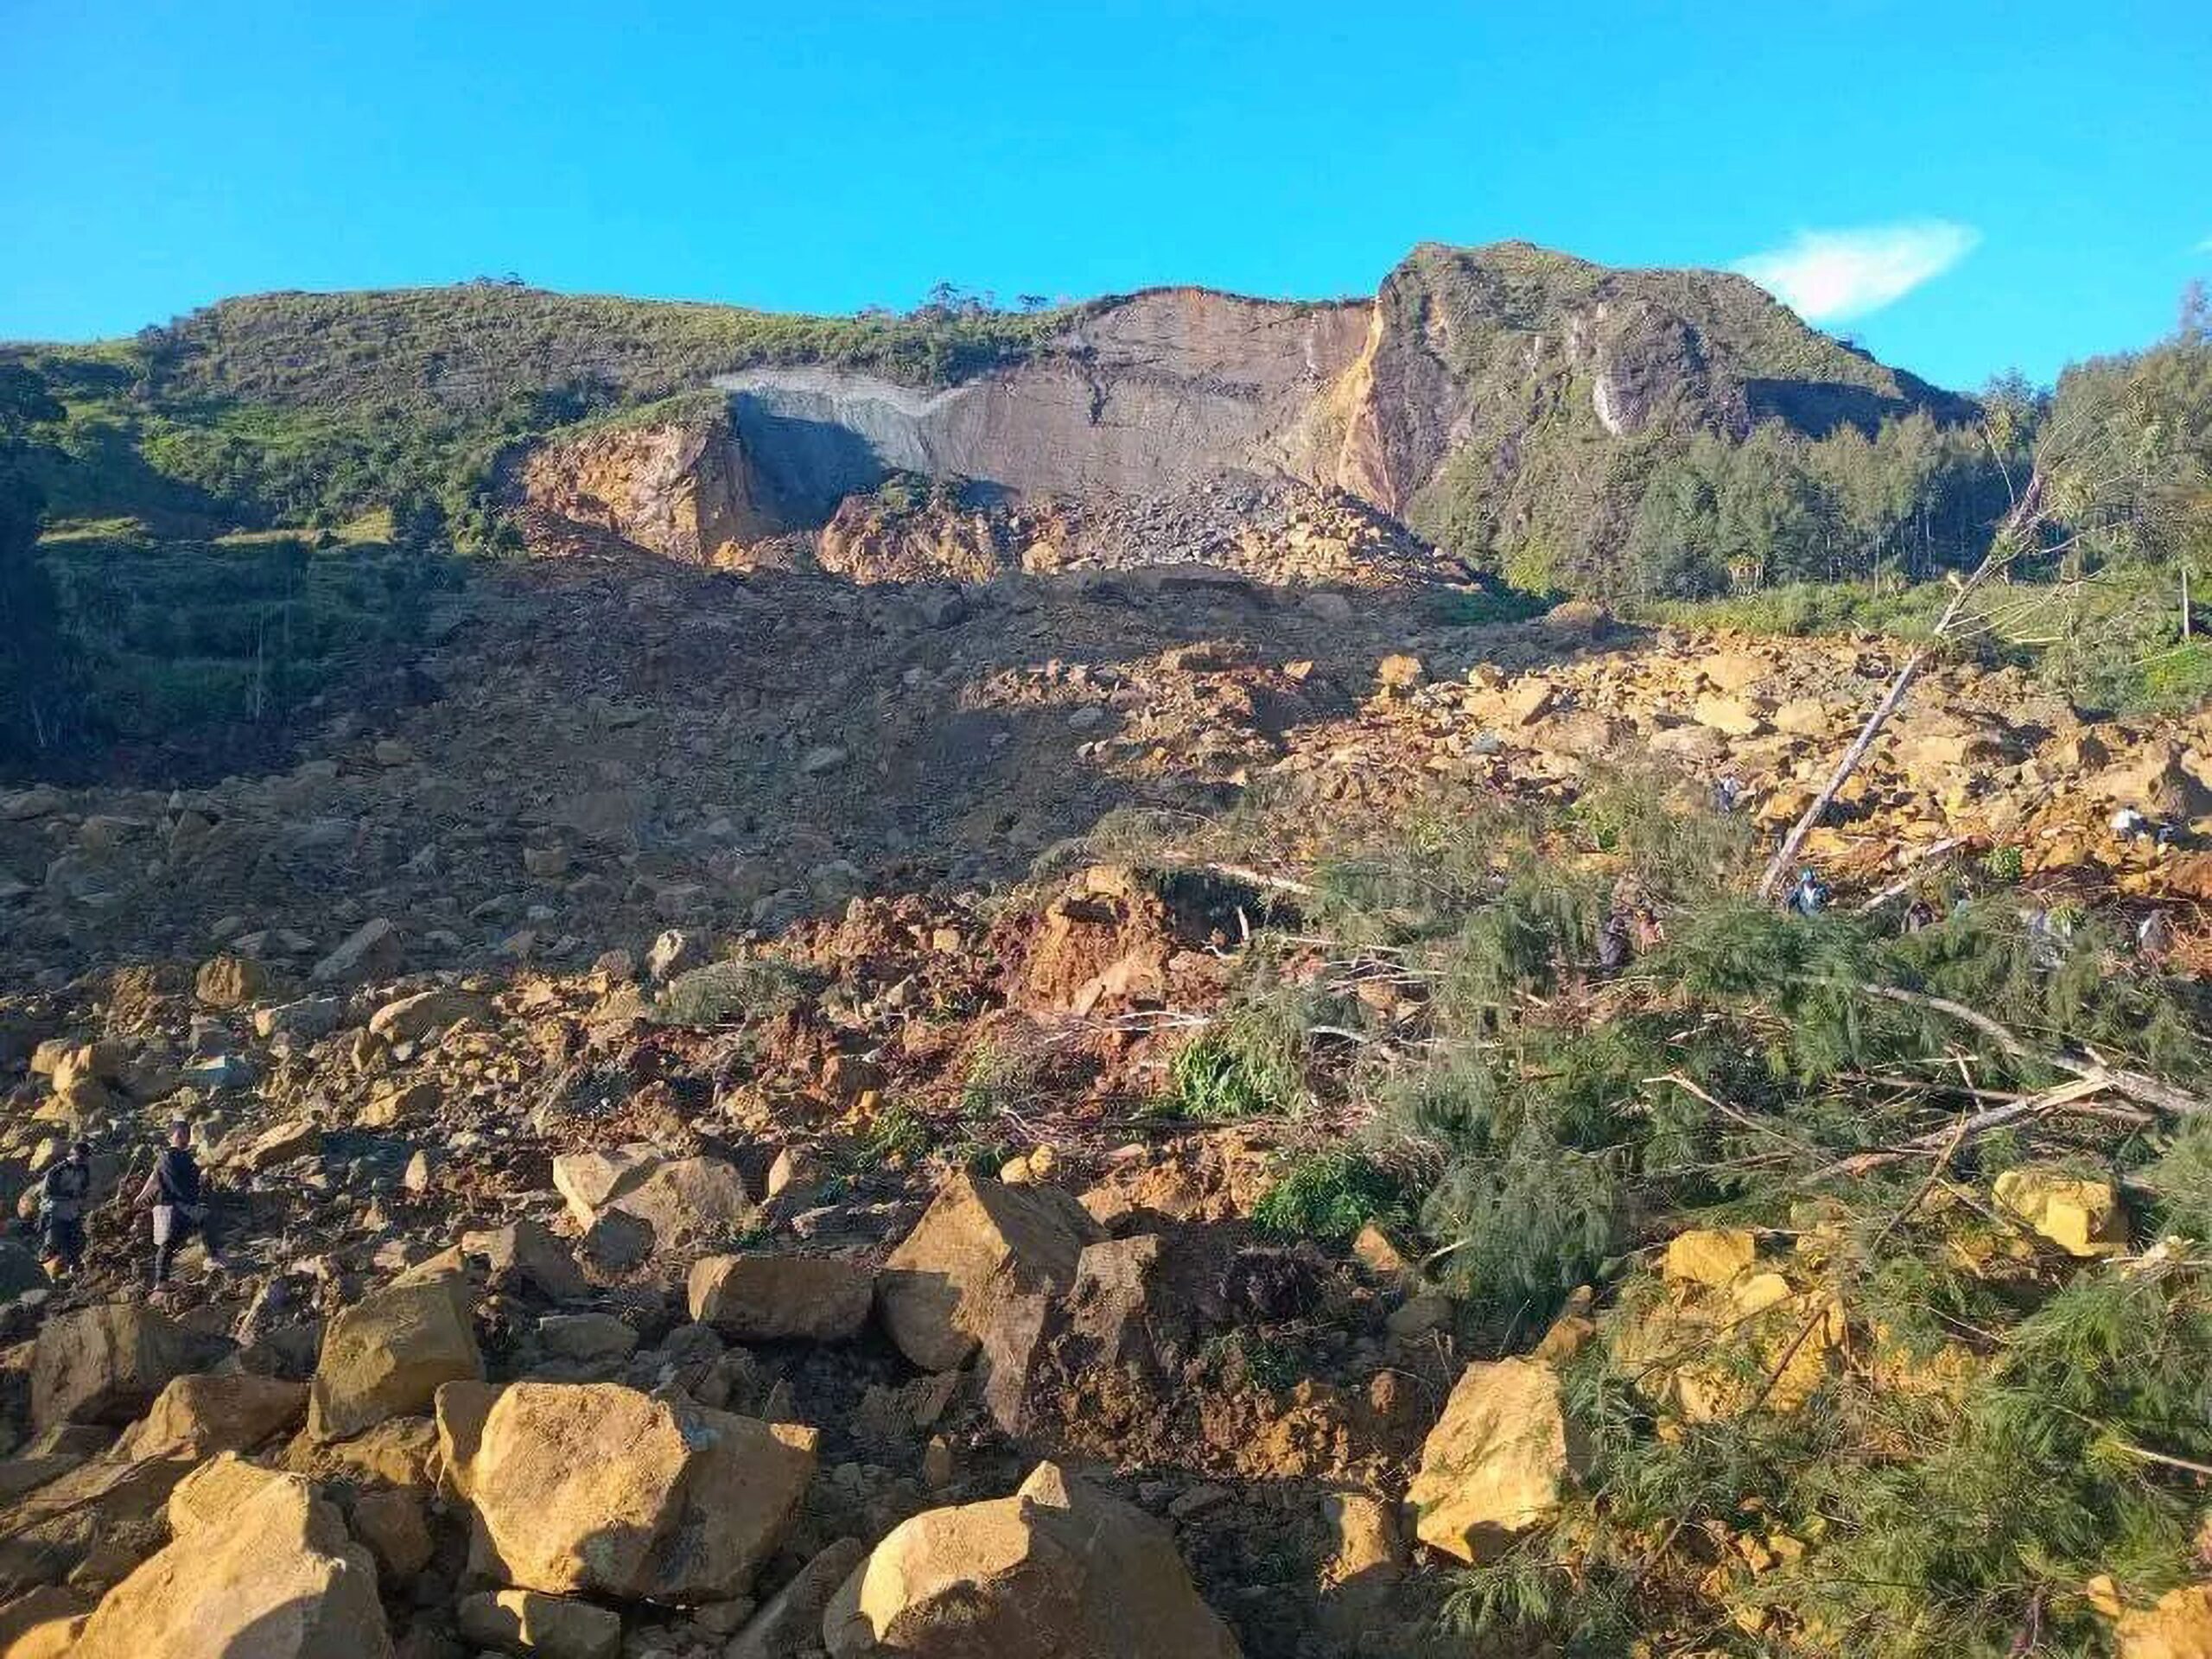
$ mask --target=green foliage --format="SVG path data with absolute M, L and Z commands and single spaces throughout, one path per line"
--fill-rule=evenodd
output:
M 869 1166 L 911 1166 L 927 1155 L 937 1139 L 930 1122 L 906 1103 L 896 1103 L 879 1111 L 859 1135 L 858 1152 Z
M 773 1020 L 791 1014 L 818 988 L 809 975 L 796 965 L 775 957 L 732 959 L 713 963 L 675 976 L 664 988 L 655 1005 L 655 1016 L 664 1024 L 705 1027 Z
M 1283 1237 L 1347 1241 L 1369 1222 L 1391 1216 L 1403 1205 L 1399 1184 L 1368 1156 L 1354 1149 L 1338 1146 L 1298 1159 L 1262 1196 L 1252 1214 L 1256 1226 Z
M 1983 861 L 1984 870 L 1993 880 L 2009 883 L 2018 882 L 2024 874 L 2024 856 L 2022 848 L 2007 845 L 1992 848 Z

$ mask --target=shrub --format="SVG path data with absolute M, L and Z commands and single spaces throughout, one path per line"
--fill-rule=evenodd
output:
M 781 1017 L 795 1009 L 813 990 L 807 975 L 793 964 L 774 958 L 741 958 L 716 963 L 676 976 L 663 990 L 653 1008 L 657 1018 L 665 1025 L 694 1027 L 725 1026 Z
M 1296 1160 L 1263 1194 L 1252 1212 L 1255 1224 L 1264 1230 L 1288 1238 L 1308 1238 L 1340 1243 L 1350 1239 L 1369 1223 L 1400 1211 L 1403 1203 L 1397 1181 L 1364 1154 L 1341 1146 L 1311 1154 Z

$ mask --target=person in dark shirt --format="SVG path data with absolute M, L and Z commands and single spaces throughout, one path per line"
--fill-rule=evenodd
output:
M 85 1245 L 84 1211 L 91 1192 L 90 1144 L 79 1141 L 47 1169 L 41 1185 L 41 1216 L 43 1235 L 43 1257 L 50 1276 L 76 1273 L 81 1268 Z
M 196 1229 L 207 1238 L 207 1209 L 202 1198 L 200 1172 L 190 1149 L 190 1124 L 180 1120 L 172 1125 L 169 1145 L 157 1158 L 155 1167 L 134 1200 L 139 1206 L 152 1206 L 152 1232 L 155 1252 L 153 1284 L 158 1289 L 166 1284 L 176 1255 Z M 211 1255 L 214 1247 L 212 1239 L 207 1240 Z

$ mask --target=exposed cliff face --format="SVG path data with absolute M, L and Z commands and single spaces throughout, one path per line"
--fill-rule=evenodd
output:
M 1161 495 L 1224 470 L 1306 474 L 1313 462 L 1308 421 L 1325 392 L 1356 358 L 1365 328 L 1365 307 L 1256 302 L 1192 289 L 1143 294 L 1089 315 L 1033 359 L 949 389 L 925 393 L 868 375 L 824 368 L 760 368 L 716 378 L 753 466 L 760 498 L 788 523 L 820 522 L 847 493 L 872 488 L 893 470 L 962 478 L 1022 495 L 1103 492 L 1136 496 Z
M 830 365 L 754 367 L 713 378 L 727 409 L 709 419 L 557 440 L 531 461 L 526 488 L 534 507 L 680 558 L 710 560 L 746 541 L 830 524 L 842 502 L 903 473 L 967 482 L 966 499 L 1162 499 L 1234 473 L 1338 487 L 1467 553 L 1488 555 L 1533 534 L 1562 487 L 1602 541 L 1634 477 L 1618 462 L 1700 430 L 1740 437 L 1769 417 L 1815 434 L 1923 406 L 1953 418 L 1972 409 L 1810 329 L 1745 279 L 1714 272 L 1614 270 L 1519 244 L 1471 250 L 1422 246 L 1389 275 L 1372 304 L 1268 302 L 1190 289 L 1153 291 L 1090 308 L 1029 355 L 947 388 L 921 389 Z M 848 517 L 830 537 L 839 558 L 855 543 L 867 567 L 904 562 L 875 528 Z M 980 530 L 969 551 L 979 569 L 995 557 Z
M 522 490 L 526 505 L 560 521 L 602 531 L 671 558 L 694 563 L 717 563 L 733 549 L 769 533 L 777 526 L 754 504 L 751 473 L 738 437 L 725 416 L 713 414 L 636 425 L 586 429 L 550 442 L 532 452 L 523 463 Z

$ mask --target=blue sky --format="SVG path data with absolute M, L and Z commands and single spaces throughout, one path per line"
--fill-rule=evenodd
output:
M 1137 3 L 671 5 L 508 4 L 0 0 L 0 338 L 119 334 L 233 292 L 435 283 L 511 270 L 544 286 L 831 311 L 915 302 L 931 283 L 1070 297 L 1172 281 L 1299 296 L 1365 294 L 1415 241 L 1524 238 L 1616 264 L 1746 266 L 1887 359 L 1943 383 L 1970 386 L 2010 365 L 2047 378 L 2069 358 L 2144 343 L 2170 327 L 2182 285 L 2212 269 L 2212 14 L 2199 3 L 1947 3 L 1450 5 Z

